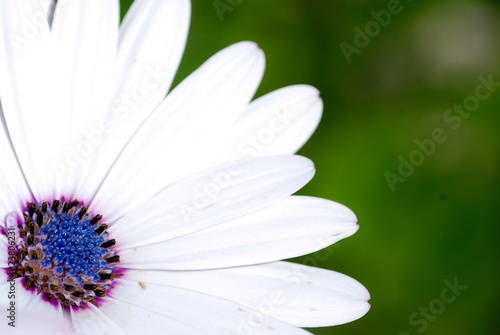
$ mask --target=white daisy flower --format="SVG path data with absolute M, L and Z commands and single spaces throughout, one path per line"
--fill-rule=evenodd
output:
M 283 88 L 251 102 L 264 71 L 264 53 L 252 42 L 237 43 L 216 54 L 167 95 L 185 46 L 190 16 L 190 0 L 136 0 L 120 26 L 118 0 L 46 0 L 0 0 L 0 231 L 0 289 L 0 334 L 255 334 L 308 334 L 300 327 L 318 327 L 346 323 L 363 316 L 369 308 L 367 290 L 356 281 L 340 273 L 281 261 L 316 251 L 354 233 L 359 228 L 354 213 L 342 205 L 325 199 L 292 195 L 314 177 L 314 166 L 308 159 L 293 155 L 315 130 L 322 112 L 322 102 L 316 89 L 302 85 Z

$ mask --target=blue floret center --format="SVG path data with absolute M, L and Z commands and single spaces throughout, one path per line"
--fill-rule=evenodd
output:
M 42 245 L 46 246 L 45 255 L 46 256 L 41 265 L 46 266 L 54 265 L 57 273 L 62 273 L 66 271 L 77 279 L 80 283 L 84 283 L 82 275 L 97 281 L 100 279 L 98 272 L 103 269 L 108 265 L 107 261 L 103 260 L 103 256 L 109 251 L 105 248 L 100 247 L 106 240 L 95 231 L 95 227 L 90 224 L 90 220 L 81 221 L 78 215 L 71 216 L 66 213 L 61 214 L 55 214 L 51 222 L 43 226 L 41 233 L 47 236 Z
M 9 273 L 11 279 L 24 277 L 24 286 L 29 289 L 35 289 L 50 301 L 59 301 L 63 307 L 85 307 L 88 302 L 97 306 L 97 299 L 106 295 L 116 277 L 116 265 L 120 261 L 119 257 L 112 248 L 116 244 L 115 240 L 108 238 L 107 225 L 100 223 L 102 215 L 92 216 L 87 207 L 82 205 L 76 200 L 69 202 L 56 200 L 52 204 L 48 202 L 39 203 L 29 203 L 24 215 L 24 222 L 16 228 L 17 240 L 14 247 L 14 266 L 10 266 Z M 13 254 L 11 245 L 8 253 Z

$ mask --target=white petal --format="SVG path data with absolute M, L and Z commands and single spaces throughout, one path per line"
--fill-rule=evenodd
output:
M 56 334 L 63 333 L 66 331 L 71 331 L 71 322 L 68 314 L 64 314 L 60 304 L 52 304 L 43 299 L 41 294 L 37 294 L 24 308 L 20 309 L 16 329 L 23 334 L 29 334 L 33 333 L 40 334 Z
M 123 330 L 126 334 L 149 334 L 153 335 L 158 334 L 195 335 L 200 335 L 207 334 L 190 325 L 192 323 L 183 323 L 148 309 L 107 297 L 103 297 L 99 309 Z
M 81 334 L 118 335 L 127 335 L 124 331 L 98 308 L 91 304 L 87 304 L 88 308 L 84 310 L 75 310 L 71 307 L 71 317 L 73 324 L 75 334 Z
M 0 322 L 0 334 L 26 334 L 22 331 L 27 328 L 20 329 L 21 323 L 25 323 L 25 326 L 33 325 L 31 322 L 31 317 L 38 318 L 30 310 L 26 307 L 30 302 L 36 298 L 36 294 L 33 293 L 26 290 L 23 286 L 20 277 L 12 282 L 6 282 L 6 277 L 2 278 L 2 274 L 0 274 L 0 309 L 4 314 L 2 322 Z M 14 314 L 12 319 L 6 317 L 12 313 L 6 310 L 10 308 Z M 8 322 L 14 322 L 15 328 L 9 325 Z M 4 269 L 0 269 L 0 273 L 5 274 Z M 14 329 L 19 330 L 19 332 L 13 332 Z
M 197 174 L 168 187 L 145 203 L 139 208 L 129 213 L 110 226 L 109 232 L 119 243 L 118 248 L 122 249 L 145 245 L 170 239 L 197 231 L 253 212 L 270 205 L 302 188 L 314 176 L 314 166 L 310 160 L 300 156 L 274 156 L 255 159 L 217 167 Z
M 3 159 L 0 159 L 0 221 L 4 220 L 8 213 L 15 211 L 19 213 L 21 212 L 21 205 L 32 199 L 31 191 L 29 189 L 12 146 L 6 125 L 4 121 L 2 107 L 0 103 L 0 156 Z
M 280 89 L 264 96 L 252 102 L 236 122 L 234 126 L 229 129 L 226 140 L 226 146 L 224 150 L 217 150 L 225 159 L 251 157 L 259 155 L 286 154 L 293 154 L 307 141 L 317 127 L 321 117 L 323 106 L 318 90 L 310 86 L 302 85 L 297 85 Z
M 26 334 L 30 333 L 45 334 L 57 334 L 61 332 L 71 333 L 71 325 L 68 316 L 63 314 L 63 310 L 59 304 L 51 304 L 43 299 L 41 295 L 31 291 L 27 291 L 23 286 L 21 278 L 14 280 L 14 285 L 10 282 L 5 282 L 6 277 L 2 277 L 3 269 L 0 269 L 0 307 L 2 311 L 6 311 L 10 306 L 14 306 L 15 319 L 5 319 L 8 321 L 0 323 L 0 334 L 10 334 L 13 328 L 7 323 L 15 320 L 15 324 L 16 334 Z
M 113 85 L 114 67 L 116 59 L 119 18 L 119 4 L 117 0 L 97 1 L 72 0 L 59 2 L 56 8 L 52 30 L 52 36 L 55 43 L 54 48 L 57 48 L 58 70 L 65 73 L 64 93 L 71 97 L 70 108 L 66 112 L 71 114 L 72 130 L 84 129 L 97 124 L 107 111 L 106 103 L 113 92 L 109 87 Z M 83 138 L 83 134 L 78 133 L 75 137 Z
M 167 269 L 180 270 L 209 269 L 263 263 L 299 256 L 319 250 L 355 233 L 358 227 L 354 213 L 342 205 L 325 199 L 296 196 L 292 196 L 262 210 L 183 237 L 147 246 L 124 250 L 120 252 L 122 267 L 141 269 Z
M 0 227 L 4 227 L 3 222 L 9 213 L 14 211 L 21 214 L 22 207 L 20 206 L 25 200 L 29 200 L 29 198 L 18 198 L 18 196 L 12 193 L 12 191 L 9 187 L 8 181 L 0 171 Z
M 39 0 L 41 7 L 45 13 L 46 15 L 47 20 L 51 25 L 53 17 L 55 8 L 55 0 Z
M 22 283 L 23 279 L 18 278 L 14 280 L 14 285 L 12 285 L 12 281 L 6 282 L 4 278 L 0 283 L 0 307 L 4 310 L 4 306 L 10 305 L 10 301 L 14 300 L 17 308 L 22 310 L 37 296 L 36 292 L 29 291 L 24 288 Z M 16 297 L 9 297 L 14 291 Z M 1 272 L 5 273 L 2 268 Z
M 140 125 L 166 95 L 174 78 L 178 66 L 186 43 L 190 17 L 190 0 L 140 0 L 133 3 L 123 22 L 120 32 L 116 68 L 117 72 L 110 112 L 102 117 L 99 124 L 95 124 L 93 129 L 106 139 L 97 148 L 95 162 L 92 162 L 92 170 L 88 171 L 87 175 L 79 193 L 85 197 L 93 196 L 113 162 Z
M 119 4 L 117 0 L 97 1 L 74 0 L 58 2 L 56 9 L 52 26 L 52 36 L 58 64 L 59 79 L 62 83 L 58 98 L 64 106 L 65 111 L 69 116 L 69 133 L 71 137 L 61 141 L 67 148 L 67 156 L 72 150 L 81 151 L 81 142 L 91 143 L 89 138 L 96 142 L 94 131 L 108 112 L 113 91 L 119 20 Z M 76 188 L 83 172 L 85 165 L 92 156 L 87 152 L 88 159 L 66 173 L 61 179 L 68 182 L 63 185 L 62 193 L 67 195 Z M 63 160 L 61 164 L 67 164 L 67 160 Z
M 149 91 L 147 95 L 143 101 L 135 101 L 138 106 L 134 107 L 134 114 L 140 114 L 139 120 L 144 120 L 166 95 L 174 78 L 186 44 L 190 18 L 190 1 L 184 0 L 138 0 L 133 2 L 121 26 L 117 63 L 120 73 L 117 81 L 118 85 L 117 96 L 126 92 L 135 96 L 137 87 L 142 87 Z
M 367 302 L 370 298 L 368 291 L 357 281 L 345 275 L 332 271 L 286 262 L 277 262 L 251 266 L 199 271 L 154 271 L 128 270 L 126 274 L 127 279 L 148 283 L 153 283 L 183 288 L 216 296 L 239 303 L 285 322 L 301 327 L 318 327 L 342 324 L 359 318 L 367 312 L 370 306 Z
M 184 289 L 148 283 L 140 283 L 136 281 L 117 279 L 117 286 L 109 293 L 113 298 L 145 308 L 192 325 L 197 328 L 203 330 L 206 334 L 221 335 L 246 334 L 253 333 L 257 334 L 290 335 L 299 335 L 310 334 L 306 331 L 292 326 L 272 318 L 268 317 L 261 313 L 250 309 L 245 306 L 212 296 Z
M 0 1 L 0 74 L 0 94 L 3 110 L 11 139 L 25 175 L 33 192 L 39 201 L 41 198 L 49 199 L 56 196 L 57 180 L 52 168 L 52 163 L 60 159 L 64 150 L 56 145 L 61 142 L 60 132 L 66 124 L 61 124 L 62 119 L 57 106 L 57 99 L 53 99 L 52 93 L 58 91 L 58 86 L 51 71 L 53 61 L 50 48 L 51 43 L 49 26 L 45 18 L 45 13 L 40 6 L 38 0 L 28 0 L 24 1 Z
M 104 204 L 111 213 L 119 213 L 125 206 L 130 207 L 137 206 L 171 183 L 203 169 L 222 163 L 213 159 L 212 152 L 225 135 L 219 131 L 224 129 L 236 119 L 253 95 L 261 79 L 264 67 L 264 57 L 262 52 L 254 43 L 246 42 L 234 45 L 218 53 L 179 85 L 144 123 L 128 144 L 107 176 L 96 196 L 95 203 Z M 136 199 L 131 205 L 129 199 Z
M 3 157 L 0 160 L 0 221 L 3 221 L 9 213 L 15 211 L 21 214 L 21 206 L 32 199 L 31 192 L 27 184 L 11 145 L 10 140 L 2 127 L 2 122 L 0 122 L 0 157 Z M 0 119 L 1 117 L 1 105 L 0 107 Z

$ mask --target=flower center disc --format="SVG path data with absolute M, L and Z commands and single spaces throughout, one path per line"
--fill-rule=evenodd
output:
M 25 277 L 25 288 L 32 288 L 43 294 L 50 302 L 59 301 L 63 307 L 85 307 L 88 302 L 97 306 L 96 298 L 105 296 L 115 277 L 115 264 L 119 262 L 119 257 L 114 250 L 110 249 L 115 243 L 115 239 L 108 239 L 107 225 L 99 223 L 101 215 L 92 216 L 87 207 L 81 206 L 77 200 L 70 202 L 55 200 L 52 204 L 47 202 L 41 204 L 29 203 L 28 209 L 24 214 L 24 221 L 19 228 L 19 238 L 16 242 L 15 266 L 10 268 L 9 273 L 11 278 Z

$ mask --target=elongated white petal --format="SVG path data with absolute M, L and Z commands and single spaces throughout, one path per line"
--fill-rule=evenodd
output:
M 52 163 L 60 159 L 63 155 L 63 149 L 54 144 L 61 142 L 61 133 L 67 126 L 57 106 L 57 99 L 53 99 L 52 92 L 57 92 L 59 87 L 51 71 L 54 60 L 52 56 L 50 34 L 48 23 L 45 18 L 45 13 L 37 0 L 28 0 L 24 1 L 0 1 L 0 74 L 0 94 L 3 111 L 10 136 L 25 175 L 30 186 L 38 200 L 50 198 L 57 196 L 58 181 L 52 167 Z
M 243 161 L 236 164 L 225 165 L 196 174 L 167 188 L 145 203 L 139 208 L 127 214 L 110 227 L 109 231 L 119 243 L 118 248 L 130 248 L 167 240 L 201 230 L 226 221 L 248 214 L 270 205 L 302 188 L 312 177 L 314 173 L 314 167 L 311 161 L 301 156 L 274 156 L 258 158 L 248 161 Z
M 114 92 L 111 88 L 113 82 L 117 45 L 119 18 L 119 5 L 117 0 L 95 1 L 74 0 L 59 2 L 56 8 L 52 30 L 52 36 L 57 53 L 59 63 L 58 70 L 66 75 L 64 79 L 65 85 L 60 95 L 67 94 L 71 99 L 67 113 L 71 114 L 71 120 L 72 132 L 83 129 L 87 130 L 93 125 L 97 126 L 100 120 L 108 110 L 109 96 Z M 79 133 L 73 136 L 83 139 L 83 134 Z
M 153 271 L 129 270 L 126 275 L 128 279 L 148 283 L 153 283 L 183 288 L 224 298 L 244 305 L 270 316 L 299 327 L 316 327 L 336 325 L 352 321 L 364 315 L 371 305 L 367 302 L 370 298 L 368 291 L 357 281 L 345 275 L 332 271 L 286 262 L 276 262 L 250 266 L 198 271 Z
M 138 206 L 168 185 L 200 170 L 222 163 L 213 160 L 211 153 L 225 135 L 219 132 L 227 127 L 223 124 L 232 124 L 254 94 L 263 73 L 264 59 L 262 52 L 255 44 L 247 42 L 234 45 L 218 53 L 179 85 L 144 123 L 126 147 L 104 181 L 95 198 L 95 203 L 105 204 L 110 214 L 115 216 L 124 208 L 131 208 Z M 135 199 L 134 203 L 130 204 L 131 197 Z
M 123 22 L 120 30 L 116 68 L 116 75 L 113 96 L 109 112 L 100 119 L 102 123 L 96 124 L 92 129 L 106 139 L 96 149 L 96 155 L 90 170 L 88 170 L 78 196 L 88 197 L 93 196 L 113 162 L 140 125 L 165 96 L 170 87 L 178 67 L 185 46 L 190 18 L 190 0 L 140 0 L 133 3 Z
M 71 317 L 73 324 L 75 334 L 91 334 L 114 335 L 127 335 L 124 331 L 98 308 L 91 304 L 88 304 L 86 310 L 77 310 L 71 309 Z
M 54 43 L 55 57 L 57 58 L 59 79 L 62 83 L 58 98 L 64 106 L 69 118 L 70 125 L 69 129 L 71 137 L 63 141 L 66 148 L 66 159 L 58 163 L 68 165 L 68 157 L 73 152 L 77 152 L 76 159 L 79 164 L 66 170 L 61 179 L 65 181 L 62 192 L 67 195 L 74 191 L 81 180 L 84 169 L 92 158 L 93 149 L 102 139 L 102 135 L 95 133 L 109 109 L 113 92 L 119 20 L 119 7 L 118 0 L 97 1 L 76 0 L 59 2 L 56 8 L 52 29 L 52 36 Z
M 284 154 L 293 154 L 307 141 L 317 127 L 322 114 L 323 104 L 318 91 L 314 87 L 303 85 L 297 85 L 280 89 L 264 96 L 252 102 L 236 122 L 228 131 L 224 149 L 215 151 L 214 155 L 222 155 L 223 159 L 246 158 L 261 155 Z
M 151 310 L 151 309 L 142 307 L 110 298 L 103 298 L 99 309 L 116 324 L 127 334 L 149 334 L 153 335 L 158 334 L 195 335 L 202 335 L 206 333 L 198 329 L 190 322 L 184 323 Z
M 4 122 L 2 109 L 0 104 L 0 157 L 3 157 L 0 160 L 0 221 L 5 220 L 7 214 L 13 211 L 20 213 L 21 211 L 21 205 L 32 198 L 31 192 L 27 184 L 16 156 L 10 140 L 6 125 Z
M 20 205 L 31 199 L 31 193 L 28 185 L 27 184 L 12 146 L 3 114 L 3 110 L 0 103 L 0 157 L 3 157 L 0 160 L 0 221 L 4 220 L 8 213 L 15 211 L 20 212 L 21 210 Z
M 113 298 L 149 309 L 153 311 L 192 325 L 208 334 L 218 335 L 243 334 L 248 333 L 282 335 L 300 335 L 309 334 L 308 332 L 264 315 L 245 306 L 219 298 L 185 289 L 121 279 L 117 279 L 118 286 L 109 293 Z
M 358 227 L 354 213 L 343 205 L 323 199 L 297 196 L 292 196 L 259 211 L 192 234 L 171 240 L 147 246 L 124 250 L 120 252 L 122 267 L 144 269 L 171 269 L 178 270 L 209 269 L 263 263 L 299 256 L 319 250 L 355 233 Z
M 117 66 L 120 70 L 117 82 L 117 97 L 124 93 L 129 93 L 137 106 L 129 106 L 134 108 L 134 115 L 128 115 L 143 121 L 166 95 L 173 80 L 182 56 L 186 42 L 190 18 L 190 0 L 138 0 L 133 3 L 126 16 L 121 27 L 118 53 Z M 148 91 L 146 97 L 137 99 L 137 91 L 139 86 Z

